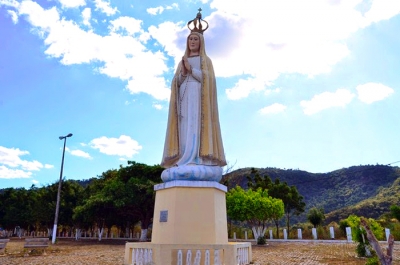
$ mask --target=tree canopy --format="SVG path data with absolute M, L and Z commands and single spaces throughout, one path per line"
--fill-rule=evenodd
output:
M 318 208 L 314 207 L 310 209 L 307 216 L 308 221 L 312 224 L 313 224 L 314 228 L 322 224 L 325 218 L 324 211 L 322 208 Z
M 284 205 L 284 210 L 286 218 L 286 223 L 288 231 L 290 227 L 290 219 L 293 214 L 298 215 L 305 211 L 305 204 L 303 200 L 304 198 L 299 193 L 295 186 L 290 186 L 285 182 L 282 183 L 278 178 L 273 181 L 268 175 L 261 176 L 256 169 L 252 168 L 251 173 L 247 178 L 249 188 L 253 190 L 260 188 L 264 190 L 268 190 L 268 193 L 271 197 L 281 199 Z M 279 238 L 279 221 L 282 216 L 273 219 L 277 229 L 277 238 Z
M 136 224 L 140 222 L 142 229 L 142 239 L 146 239 L 147 229 L 152 222 L 155 194 L 153 189 L 154 185 L 162 182 L 160 177 L 163 169 L 158 165 L 151 166 L 131 161 L 127 161 L 129 165 L 104 172 L 98 177 L 85 181 L 83 186 L 79 181 L 71 180 L 64 180 L 62 184 L 59 218 L 59 229 L 83 229 L 88 230 L 110 228 L 115 225 L 121 230 L 129 231 Z M 10 188 L 0 191 L 0 226 L 12 231 L 17 225 L 28 231 L 52 229 L 54 219 L 58 182 L 38 188 L 33 185 L 30 189 L 18 188 Z
M 390 209 L 391 215 L 399 221 L 400 221 L 400 207 L 397 205 L 391 205 Z
M 99 228 L 105 227 L 109 228 L 113 225 L 118 225 L 125 228 L 140 221 L 142 230 L 141 240 L 146 240 L 147 229 L 151 223 L 153 215 L 155 195 L 153 188 L 155 184 L 162 182 L 160 177 L 163 168 L 159 166 L 150 166 L 143 164 L 129 161 L 127 167 L 122 167 L 118 170 L 111 170 L 104 172 L 99 181 L 94 184 L 89 196 L 83 202 L 80 206 L 75 209 L 74 218 L 82 223 L 96 223 Z
M 267 226 L 267 222 L 271 221 L 274 218 L 281 218 L 284 213 L 284 206 L 282 200 L 270 197 L 267 191 L 260 188 L 253 190 L 252 189 L 244 190 L 239 186 L 228 191 L 226 196 L 227 214 L 231 219 L 239 221 L 246 221 L 252 228 L 255 239 L 264 236 Z

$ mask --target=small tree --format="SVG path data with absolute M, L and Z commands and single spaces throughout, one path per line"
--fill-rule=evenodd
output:
M 391 215 L 399 221 L 400 221 L 400 207 L 396 205 L 392 205 L 390 208 Z
M 237 188 L 232 189 L 227 193 L 226 198 L 227 214 L 231 219 L 239 221 L 246 221 L 252 228 L 253 234 L 256 241 L 259 237 L 263 237 L 267 228 L 267 222 L 271 220 L 274 217 L 282 217 L 284 213 L 284 206 L 282 200 L 270 197 L 267 191 L 260 188 L 255 191 L 250 189 L 246 191 L 239 186 L 235 187 Z
M 393 257 L 392 257 L 394 245 L 394 239 L 393 235 L 390 235 L 388 241 L 388 247 L 385 254 L 381 248 L 378 241 L 375 236 L 370 227 L 367 220 L 365 218 L 361 218 L 361 225 L 365 228 L 366 232 L 366 237 L 367 235 L 368 240 L 375 251 L 377 256 L 377 258 L 382 265 L 392 265 L 392 263 Z M 374 260 L 376 261 L 376 257 Z
M 298 215 L 305 211 L 305 204 L 303 200 L 304 198 L 300 194 L 295 186 L 289 186 L 286 182 L 282 182 L 277 178 L 273 181 L 268 175 L 260 176 L 257 169 L 251 168 L 251 175 L 247 177 L 248 183 L 248 187 L 254 190 L 260 188 L 268 190 L 268 193 L 271 197 L 281 199 L 284 204 L 284 212 L 286 216 L 286 221 L 287 231 L 291 230 L 290 229 L 290 219 L 293 215 Z M 277 233 L 277 238 L 279 238 L 279 222 L 282 217 L 281 215 L 279 218 L 274 218 L 273 220 L 275 224 Z
M 314 228 L 322 224 L 325 218 L 324 211 L 322 208 L 318 208 L 314 207 L 310 209 L 307 216 L 308 221 L 312 224 L 313 224 Z
M 367 236 L 367 232 L 364 225 L 361 221 L 362 219 L 366 221 L 365 218 L 354 215 L 350 215 L 343 223 L 347 223 L 352 229 L 352 236 L 355 241 L 358 242 L 356 249 L 358 256 L 365 257 L 370 257 L 374 255 L 372 247 L 369 240 L 370 236 Z M 368 222 L 368 228 L 372 234 L 373 233 L 375 238 L 382 239 L 384 235 L 382 226 L 374 219 L 370 218 L 367 222 Z

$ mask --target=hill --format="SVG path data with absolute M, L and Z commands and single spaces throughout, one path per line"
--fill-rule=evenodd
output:
M 358 211 L 367 217 L 377 218 L 384 212 L 388 212 L 388 207 L 393 203 L 398 203 L 398 190 L 400 174 L 400 168 L 384 165 L 367 165 L 363 166 L 355 166 L 334 171 L 327 173 L 312 173 L 304 171 L 290 169 L 286 170 L 274 168 L 257 168 L 261 176 L 268 175 L 273 180 L 277 178 L 291 186 L 296 186 L 299 192 L 304 198 L 306 205 L 306 211 L 294 221 L 304 222 L 306 219 L 306 214 L 311 207 L 322 207 L 327 215 L 327 221 L 338 221 L 343 218 L 346 218 L 351 211 L 358 209 Z M 222 182 L 227 183 L 229 188 L 239 185 L 244 188 L 247 188 L 247 178 L 250 174 L 252 168 L 245 168 L 231 172 L 223 177 Z
M 334 220 L 347 218 L 350 214 L 354 214 L 359 216 L 363 216 L 375 218 L 375 219 L 388 212 L 389 207 L 394 204 L 396 205 L 400 205 L 400 177 L 394 181 L 394 183 L 388 188 L 379 188 L 376 196 L 366 199 L 356 204 L 336 210 L 331 212 L 326 215 L 326 224 Z

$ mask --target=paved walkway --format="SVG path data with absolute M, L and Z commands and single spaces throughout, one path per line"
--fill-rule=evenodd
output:
M 290 240 L 286 241 L 280 240 L 275 240 L 267 242 L 269 243 L 265 246 L 253 246 L 253 260 L 255 265 L 320 265 L 324 264 L 335 265 L 365 265 L 366 259 L 362 258 L 357 258 L 355 252 L 356 244 L 341 240 Z M 400 265 L 400 246 L 397 241 L 394 248 L 394 258 L 393 265 Z M 381 243 L 383 247 L 388 245 L 384 243 Z
M 8 243 L 6 251 L 7 255 L 0 257 L 0 265 L 18 265 L 22 264 L 27 265 L 122 265 L 123 263 L 125 242 L 121 240 L 104 240 L 101 242 L 94 240 L 82 240 L 77 242 L 70 239 L 61 240 L 55 245 L 51 245 L 46 251 L 46 255 L 28 255 L 23 249 L 24 240 L 19 240 L 13 239 Z M 356 257 L 355 248 L 355 244 L 340 240 L 329 241 L 323 240 L 304 240 L 300 241 L 292 240 L 288 241 L 278 240 L 273 241 L 267 241 L 268 245 L 260 246 L 254 245 L 252 253 L 254 265 L 358 265 L 364 265 L 367 260 Z M 396 242 L 394 248 L 394 260 L 393 265 L 400 265 L 400 242 Z M 386 242 L 381 245 L 386 246 Z

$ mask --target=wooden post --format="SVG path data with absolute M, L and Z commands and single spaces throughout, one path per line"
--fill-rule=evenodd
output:
M 375 251 L 381 264 L 384 265 L 392 265 L 392 258 L 394 243 L 394 238 L 392 234 L 389 235 L 387 253 L 385 254 L 382 250 L 380 246 L 378 241 L 364 218 L 361 218 L 361 223 L 362 225 L 365 229 L 367 233 L 367 237 L 371 245 Z

